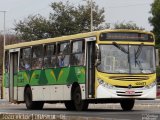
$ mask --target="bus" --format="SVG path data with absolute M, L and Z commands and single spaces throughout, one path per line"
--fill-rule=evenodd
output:
M 13 103 L 25 103 L 27 109 L 43 109 L 44 103 L 64 103 L 67 110 L 78 110 L 79 111 L 88 109 L 89 103 L 120 103 L 122 110 L 127 111 L 133 109 L 136 99 L 142 100 L 150 100 L 156 98 L 156 82 L 155 47 L 155 39 L 153 34 L 149 32 L 138 30 L 127 30 L 105 29 L 107 30 L 102 30 L 59 37 L 45 39 L 34 41 L 26 42 L 5 46 L 5 54 L 3 88 L 3 98 L 4 98 Z

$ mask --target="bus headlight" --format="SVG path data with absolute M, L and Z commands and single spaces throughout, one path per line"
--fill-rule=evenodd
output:
M 144 89 L 149 89 L 153 88 L 156 84 L 156 81 L 154 81 L 154 82 L 148 85 L 144 86 Z
M 112 85 L 105 82 L 104 81 L 104 80 L 98 78 L 97 80 L 98 80 L 99 85 L 100 85 L 106 88 L 110 89 L 114 89 L 116 87 Z

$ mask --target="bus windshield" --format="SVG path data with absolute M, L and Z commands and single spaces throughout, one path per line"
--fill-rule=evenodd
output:
M 156 72 L 155 71 L 155 59 L 154 46 L 135 45 L 123 45 L 113 44 L 111 45 L 100 45 L 101 57 L 101 62 L 97 67 L 98 71 L 109 73 L 118 73 L 135 74 L 142 73 L 147 74 Z

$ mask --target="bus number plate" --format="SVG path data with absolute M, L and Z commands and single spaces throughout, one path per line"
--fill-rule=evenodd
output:
M 126 91 L 125 93 L 128 95 L 132 95 L 135 94 L 135 91 Z

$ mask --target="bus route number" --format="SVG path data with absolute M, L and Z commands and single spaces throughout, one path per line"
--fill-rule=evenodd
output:
M 141 86 L 145 86 L 146 84 L 146 82 L 137 82 L 136 85 Z

